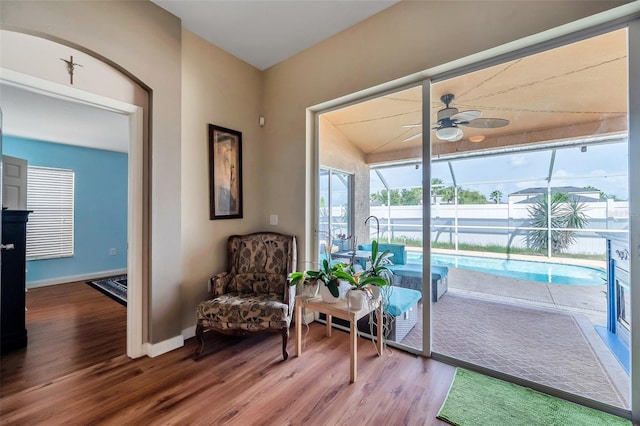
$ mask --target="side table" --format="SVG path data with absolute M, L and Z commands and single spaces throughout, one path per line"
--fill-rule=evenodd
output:
M 295 309 L 296 355 L 301 357 L 302 351 L 302 312 L 304 308 L 321 313 L 326 314 L 326 336 L 331 338 L 332 328 L 332 317 L 336 317 L 350 322 L 350 382 L 355 383 L 357 376 L 357 341 L 358 335 L 357 324 L 357 320 L 377 310 L 377 343 L 378 355 L 382 356 L 383 346 L 382 334 L 383 326 L 383 310 L 380 298 L 371 306 L 358 310 L 348 309 L 346 299 L 334 304 L 325 302 L 321 297 L 310 298 L 306 296 L 296 296 Z

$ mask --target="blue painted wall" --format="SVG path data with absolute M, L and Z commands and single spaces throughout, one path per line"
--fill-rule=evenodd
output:
M 26 159 L 29 165 L 70 169 L 75 172 L 74 245 L 74 256 L 64 258 L 27 261 L 27 283 L 91 274 L 127 268 L 127 231 L 128 155 L 124 153 L 66 145 L 3 135 L 3 154 Z M 112 257 L 109 253 L 112 248 L 116 248 L 116 255 Z

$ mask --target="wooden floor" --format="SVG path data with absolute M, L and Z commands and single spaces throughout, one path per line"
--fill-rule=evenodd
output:
M 1 355 L 0 393 L 2 397 L 34 386 L 40 385 L 93 365 L 126 353 L 126 308 L 83 282 L 65 284 L 31 289 L 27 292 L 27 311 L 26 315 L 28 342 L 28 347 Z
M 293 334 L 289 342 L 289 361 L 282 361 L 280 335 L 261 335 L 247 338 L 207 335 L 209 354 L 196 361 L 191 358 L 196 346 L 194 339 L 187 340 L 184 347 L 158 357 L 132 360 L 125 356 L 126 309 L 82 282 L 28 291 L 28 322 L 29 348 L 2 355 L 0 418 L 1 425 L 20 424 L 215 424 L 260 425 L 284 424 L 335 425 L 341 424 L 430 425 L 447 424 L 434 418 L 445 398 L 454 373 L 451 366 L 396 350 L 386 352 L 383 357 L 377 357 L 374 345 L 363 339 L 359 340 L 358 382 L 349 385 L 349 343 L 347 333 L 336 331 L 331 338 L 324 337 L 324 325 L 312 323 L 304 340 L 304 351 L 302 357 L 295 357 Z

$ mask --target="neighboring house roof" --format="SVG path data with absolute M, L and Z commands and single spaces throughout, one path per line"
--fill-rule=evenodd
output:
M 551 187 L 551 192 L 556 193 L 560 192 L 569 194 L 574 193 L 580 193 L 587 192 L 600 193 L 597 191 L 584 188 L 572 186 L 565 186 L 563 187 Z M 548 188 L 544 187 L 535 187 L 533 188 L 528 188 L 509 194 L 509 196 L 514 195 L 537 194 L 546 194 Z
M 587 202 L 599 202 L 602 200 L 591 197 L 587 197 L 573 194 L 569 194 L 569 200 L 582 203 Z M 545 200 L 546 195 L 539 195 L 532 197 L 519 201 L 513 204 L 524 204 L 537 203 Z

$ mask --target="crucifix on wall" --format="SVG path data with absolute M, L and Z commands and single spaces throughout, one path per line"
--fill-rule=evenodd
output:
M 76 65 L 82 67 L 83 65 L 76 63 L 73 62 L 73 56 L 70 56 L 70 59 L 68 60 L 61 58 L 59 58 L 67 64 L 67 70 L 69 74 L 70 78 L 70 84 L 73 85 L 73 78 Z

